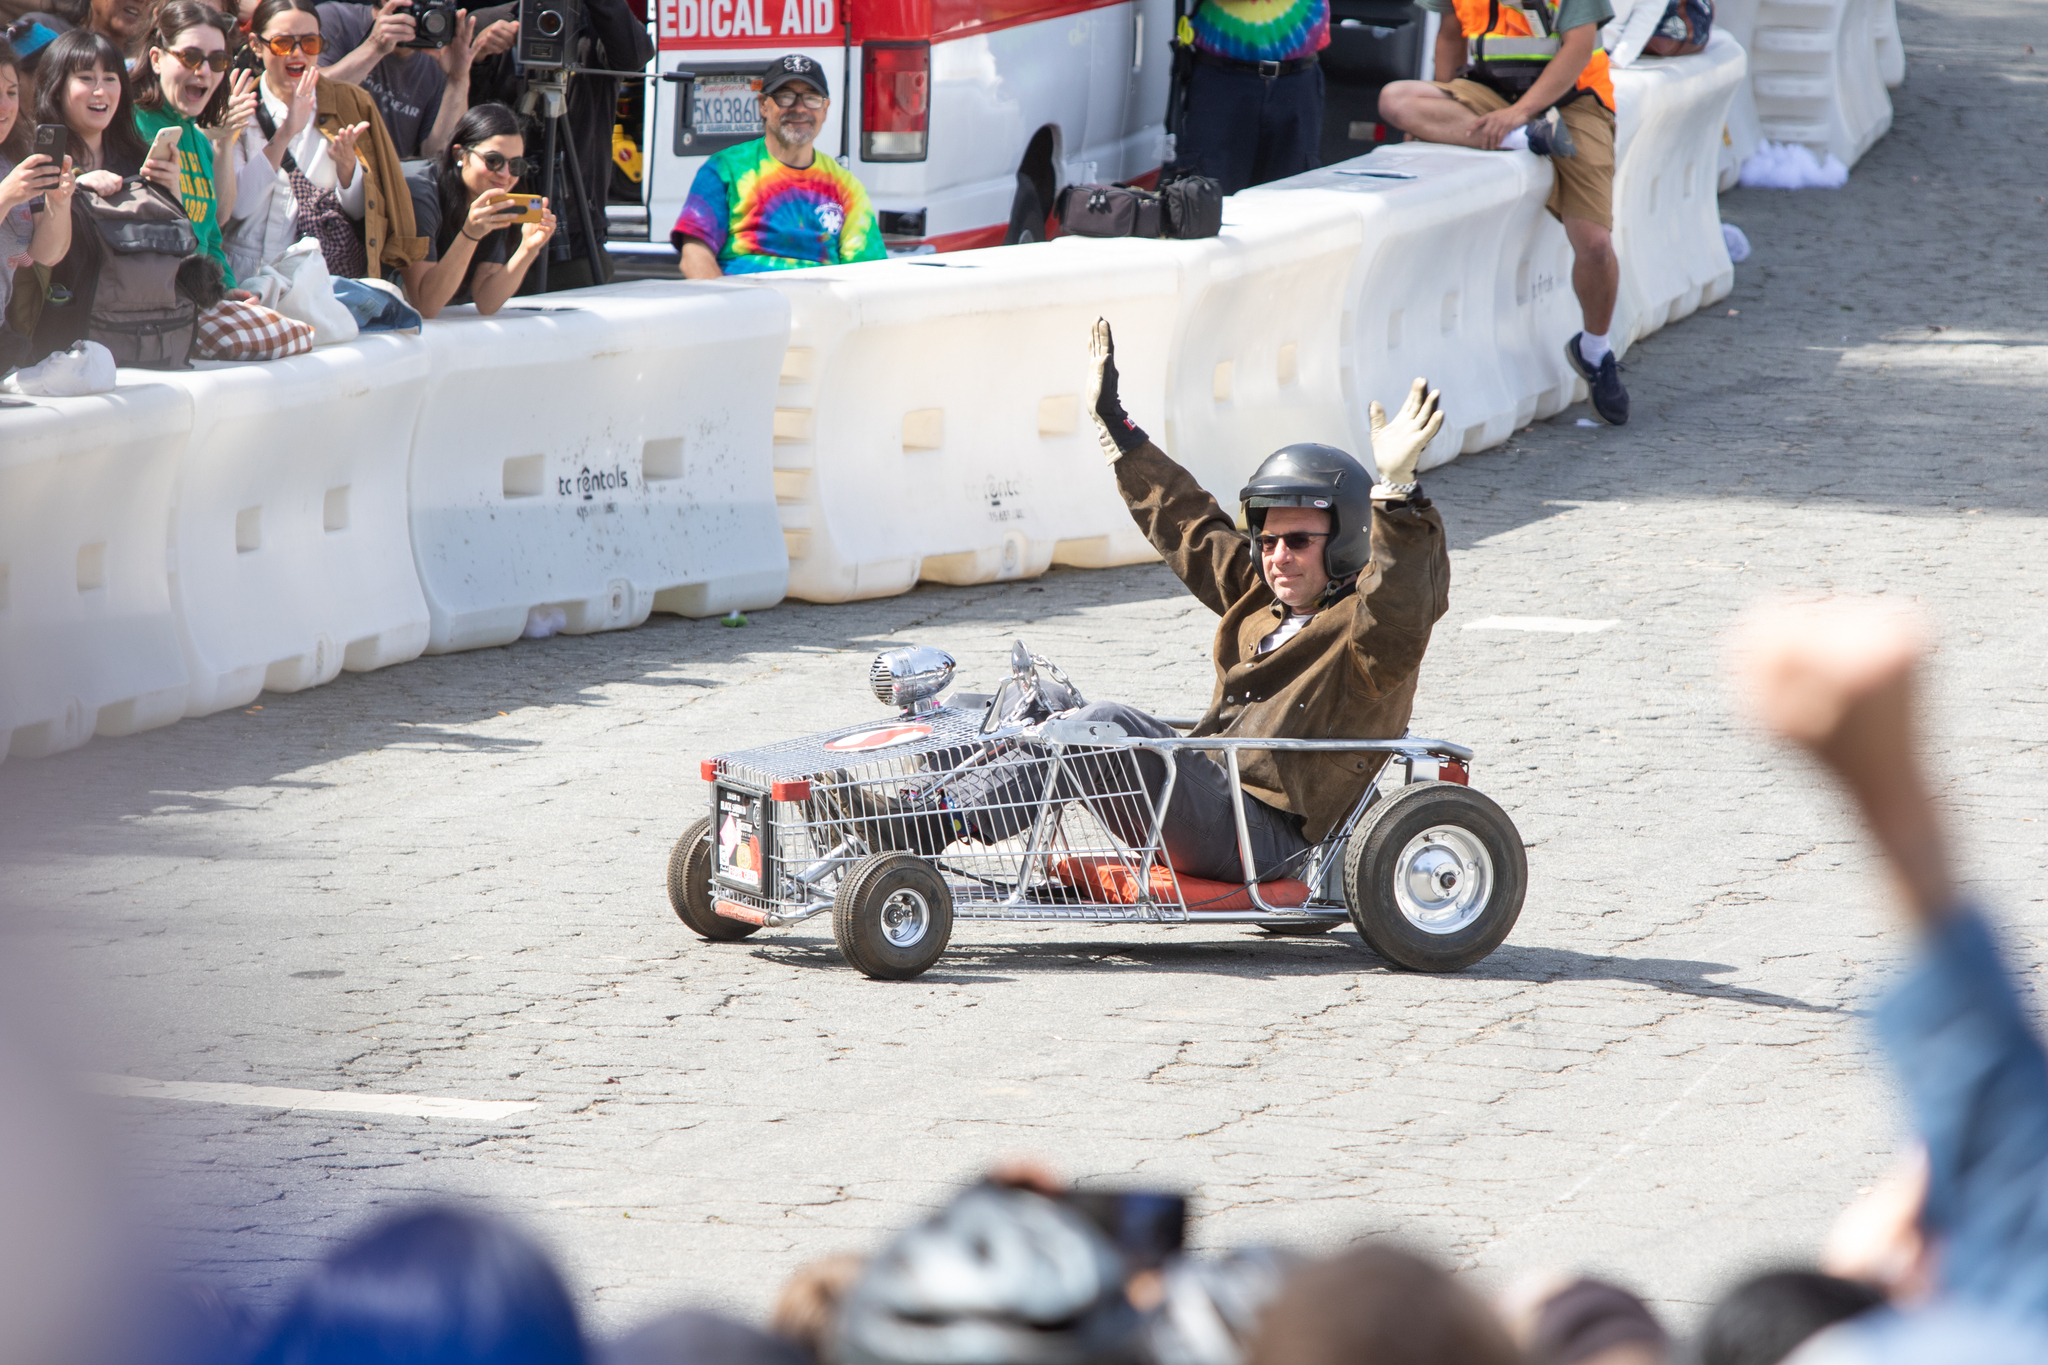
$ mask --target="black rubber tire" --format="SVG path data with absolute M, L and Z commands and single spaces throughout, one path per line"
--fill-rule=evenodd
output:
M 1518 918 L 1526 892 L 1527 862 L 1518 830 L 1496 802 L 1466 786 L 1446 781 L 1410 784 L 1376 805 L 1350 837 L 1344 867 L 1346 900 L 1352 921 L 1369 947 L 1394 964 L 1416 971 L 1453 972 L 1483 960 L 1505 939 Z M 1475 918 L 1452 933 L 1433 933 L 1418 926 L 1403 912 L 1395 890 L 1399 860 L 1410 842 L 1426 831 L 1441 826 L 1461 831 L 1485 851 L 1492 868 L 1491 883 Z
M 942 875 L 927 861 L 910 853 L 875 853 L 856 863 L 843 877 L 832 908 L 834 936 L 847 963 L 868 977 L 880 980 L 910 980 L 922 974 L 940 957 L 949 942 L 952 923 L 951 893 Z M 892 897 L 910 895 L 924 905 L 925 930 L 913 943 L 892 943 L 885 931 L 884 917 Z
M 1017 178 L 1018 186 L 1009 223 L 1004 241 L 1005 245 L 1046 241 L 1046 226 L 1049 209 L 1041 202 L 1038 190 L 1029 177 L 1020 172 Z
M 710 820 L 706 816 L 689 825 L 673 847 L 668 866 L 667 887 L 669 900 L 675 914 L 686 926 L 705 939 L 720 942 L 738 941 L 755 933 L 761 927 L 715 914 L 710 888 L 713 866 Z

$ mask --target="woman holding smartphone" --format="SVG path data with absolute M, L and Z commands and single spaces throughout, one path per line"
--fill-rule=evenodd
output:
M 176 165 L 163 162 L 144 164 L 149 145 L 137 128 L 126 69 L 119 49 L 105 36 L 87 29 L 72 29 L 49 44 L 37 69 L 37 124 L 64 124 L 68 131 L 68 147 L 78 183 L 101 194 L 117 193 L 124 177 L 139 174 L 175 195 L 178 189 Z
M 54 266 L 70 250 L 70 205 L 74 184 L 69 158 L 55 159 L 46 154 L 32 154 L 31 130 L 21 116 L 19 60 L 10 45 L 0 40 L 0 370 L 12 363 L 5 320 L 16 262 Z M 40 197 L 40 212 L 30 207 Z
M 523 129 L 517 114 L 503 104 L 487 103 L 472 107 L 456 125 L 449 146 L 431 163 L 407 178 L 417 230 L 429 240 L 426 260 L 406 267 L 401 276 L 407 296 L 423 317 L 433 318 L 450 303 L 474 302 L 480 314 L 494 314 L 518 289 L 528 269 L 554 233 L 556 220 L 544 199 L 534 198 L 532 211 L 509 194 L 527 170 Z M 537 220 L 519 224 L 518 245 L 510 246 L 511 229 L 526 212 L 537 214 Z
M 224 232 L 228 256 L 238 276 L 247 279 L 306 235 L 318 238 L 332 275 L 377 276 L 385 266 L 395 272 L 421 259 L 427 244 L 417 239 L 410 198 L 398 156 L 373 99 L 359 88 L 321 77 L 316 60 L 324 48 L 315 0 L 260 0 L 251 16 L 252 46 L 263 64 L 255 117 L 231 148 L 236 200 Z
M 175 168 L 172 186 L 194 227 L 202 251 L 221 262 L 232 288 L 235 277 L 222 241 L 222 222 L 234 214 L 235 180 L 216 178 L 216 137 L 224 147 L 238 140 L 257 103 L 253 75 L 240 71 L 228 80 L 230 19 L 200 0 L 171 0 L 157 11 L 134 100 L 136 125 L 142 136 L 154 138 L 149 156 L 151 165 L 167 161 Z

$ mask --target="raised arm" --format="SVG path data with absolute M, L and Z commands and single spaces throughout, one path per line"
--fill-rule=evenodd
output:
M 1098 441 L 1115 471 L 1119 489 L 1137 525 L 1187 587 L 1206 606 L 1221 616 L 1258 581 L 1247 537 L 1209 493 L 1181 467 L 1157 448 L 1126 414 L 1120 402 L 1112 332 L 1107 321 L 1099 318 L 1091 331 L 1090 354 L 1093 365 L 1089 408 Z
M 1926 646 L 1920 627 L 1896 608 L 1868 601 L 1772 609 L 1753 617 L 1739 638 L 1738 655 L 1756 710 L 1772 731 L 1809 751 L 1846 788 L 1893 875 L 1900 908 L 1917 933 L 1916 963 L 1877 1011 L 1880 1037 L 1900 1075 L 1929 1163 L 1923 1227 L 1937 1241 L 1941 1292 L 2041 1324 L 2048 1315 L 2048 1062 L 1983 918 L 1959 896 L 1951 876 L 1943 832 L 1917 757 L 1914 717 L 1918 667 Z

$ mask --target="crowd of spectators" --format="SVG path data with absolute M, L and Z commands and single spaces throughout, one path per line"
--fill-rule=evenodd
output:
M 798 1268 L 761 1325 L 705 1312 L 676 1312 L 606 1340 L 591 1331 L 552 1256 L 511 1223 L 470 1209 L 432 1205 L 388 1215 L 312 1266 L 267 1316 L 195 1288 L 118 1295 L 126 1337 L 118 1349 L 66 1354 L 9 1352 L 37 1340 L 28 1302 L 63 1298 L 54 1282 L 75 1258 L 39 1227 L 72 1227 L 85 1217 L 57 1174 L 65 1143 L 23 1135 L 50 1104 L 0 1103 L 0 1252 L 0 1347 L 0 1359 L 160 1365 L 1778 1365 L 2039 1365 L 2048 1347 L 2048 1062 L 1982 912 L 1952 879 L 1943 830 L 1917 756 L 1913 705 L 1925 646 L 1915 621 L 1866 603 L 1773 608 L 1753 615 L 1737 638 L 1736 668 L 1765 727 L 1820 760 L 1858 809 L 1890 872 L 1913 960 L 1876 1009 L 1878 1034 L 1903 1087 L 1916 1142 L 1894 1173 L 1842 1213 L 1811 1264 L 1780 1266 L 1735 1282 L 1682 1334 L 1623 1284 L 1564 1275 L 1526 1279 L 1489 1298 L 1427 1251 L 1380 1237 L 1322 1257 L 1270 1245 L 1191 1251 L 1187 1200 L 1168 1192 L 1071 1186 L 1031 1163 L 999 1168 L 869 1254 L 828 1256 Z M 6 1031 L 0 1029 L 0 1095 L 33 1101 L 9 1085 Z M 1733 1265 L 1754 1260 L 1733 1244 L 1713 1248 Z
M 290 275 L 315 255 L 328 280 L 361 282 L 333 291 L 357 313 L 403 328 L 458 302 L 492 313 L 517 292 L 586 286 L 612 277 L 602 246 L 618 80 L 594 74 L 569 81 L 561 126 L 591 212 L 557 219 L 564 180 L 551 185 L 537 155 L 542 129 L 511 51 L 517 38 L 516 3 L 456 14 L 442 46 L 417 46 L 413 0 L 383 0 L 374 6 L 327 0 L 248 0 L 224 10 L 205 0 L 49 0 L 49 9 L 20 12 L 0 0 L 7 23 L 0 41 L 0 373 L 91 340 L 109 347 L 116 364 L 183 364 L 189 356 L 262 359 L 308 347 L 320 321 L 293 313 Z M 621 0 L 588 0 L 573 60 L 596 70 L 643 69 L 653 54 L 644 23 Z M 248 338 L 265 327 L 290 340 L 265 349 Z

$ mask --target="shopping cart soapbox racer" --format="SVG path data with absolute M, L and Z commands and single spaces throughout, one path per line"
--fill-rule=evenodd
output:
M 1420 379 L 1393 420 L 1372 404 L 1375 477 L 1346 453 L 1323 445 L 1289 445 L 1263 462 L 1240 494 L 1246 531 L 1122 411 L 1109 329 L 1098 322 L 1092 342 L 1096 429 L 1130 512 L 1186 587 L 1222 618 L 1213 647 L 1217 678 L 1209 710 L 1200 719 L 1162 719 L 1116 702 L 1089 703 L 1059 668 L 1016 643 L 1007 677 L 993 694 L 946 693 L 955 661 L 937 648 L 903 647 L 876 657 L 868 681 L 895 717 L 704 760 L 712 810 L 686 828 L 671 854 L 667 886 L 674 913 L 705 940 L 732 941 L 829 912 L 843 957 L 871 978 L 911 979 L 942 955 L 956 919 L 1254 925 L 1276 934 L 1318 934 L 1350 919 L 1368 946 L 1402 968 L 1452 972 L 1486 957 L 1514 926 L 1525 892 L 1522 839 L 1499 805 L 1470 787 L 1470 749 L 1405 734 L 1431 628 L 1447 609 L 1449 568 L 1441 519 L 1413 478 L 1418 456 L 1442 424 L 1435 395 Z

